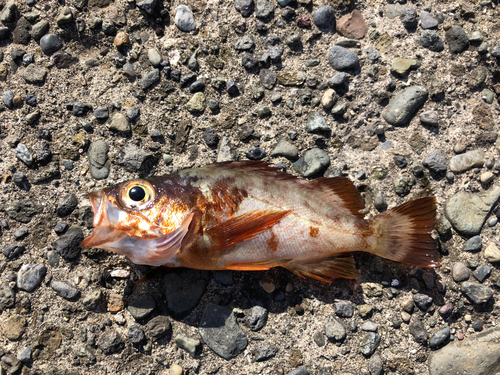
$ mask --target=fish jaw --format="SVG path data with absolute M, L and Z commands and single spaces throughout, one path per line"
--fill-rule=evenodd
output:
M 127 213 L 120 209 L 115 207 L 103 190 L 88 194 L 94 213 L 93 225 L 95 229 L 91 235 L 83 240 L 80 246 L 83 248 L 99 248 L 127 256 L 133 263 L 138 264 L 156 266 L 164 265 L 168 260 L 174 256 L 177 251 L 181 249 L 182 241 L 188 232 L 194 214 L 188 214 L 179 227 L 167 234 L 160 234 L 154 238 L 148 237 L 149 238 L 132 237 L 122 230 L 118 229 L 120 222 L 127 219 Z

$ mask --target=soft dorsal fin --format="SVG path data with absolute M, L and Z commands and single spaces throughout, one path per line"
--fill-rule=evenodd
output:
M 322 192 L 327 195 L 326 200 L 335 205 L 337 209 L 342 210 L 343 208 L 347 212 L 358 217 L 363 218 L 364 214 L 358 212 L 366 207 L 361 195 L 352 182 L 352 181 L 345 177 L 338 177 L 326 178 L 322 177 L 317 179 L 316 179 L 309 182 L 309 186 L 314 190 L 315 194 Z
M 278 223 L 282 219 L 292 211 L 289 210 L 285 211 L 281 210 L 255 210 L 239 216 L 231 218 L 205 231 L 205 235 L 209 237 L 211 243 L 211 247 L 209 251 L 218 251 L 247 240 L 254 238 L 259 234 Z
M 282 266 L 302 278 L 309 277 L 326 282 L 331 283 L 331 278 L 355 278 L 359 276 L 356 270 L 354 259 L 351 254 L 339 254 L 338 256 L 317 261 L 310 263 L 288 265 L 286 264 Z

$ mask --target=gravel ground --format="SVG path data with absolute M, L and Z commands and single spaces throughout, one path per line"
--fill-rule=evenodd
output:
M 0 374 L 336 374 L 491 374 L 500 372 L 497 292 L 500 285 L 497 221 L 500 192 L 498 152 L 500 28 L 497 0 L 411 2 L 336 0 L 238 0 L 234 1 L 74 0 L 63 2 L 28 0 L 0 4 L 0 153 L 3 192 L 0 196 Z M 348 176 L 365 198 L 367 218 L 417 197 L 436 195 L 439 219 L 433 235 L 442 254 L 442 267 L 428 271 L 359 253 L 355 259 L 361 276 L 354 280 L 335 280 L 330 284 L 301 279 L 281 268 L 263 272 L 214 272 L 177 269 L 152 269 L 132 264 L 124 257 L 93 249 L 82 251 L 78 245 L 92 230 L 92 213 L 87 193 L 127 179 L 166 174 L 215 162 L 246 159 L 266 161 L 305 178 Z M 147 282 L 135 282 L 147 274 Z

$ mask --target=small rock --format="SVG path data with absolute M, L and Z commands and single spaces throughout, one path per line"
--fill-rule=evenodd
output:
M 147 324 L 146 327 L 148 335 L 154 340 L 158 340 L 162 338 L 171 333 L 171 323 L 168 317 L 163 315 L 159 315 L 150 320 Z
M 19 143 L 16 148 L 16 151 L 15 156 L 24 163 L 28 166 L 31 166 L 33 163 L 33 158 L 32 154 L 23 143 Z
M 106 332 L 100 336 L 97 342 L 97 346 L 107 355 L 115 353 L 119 353 L 123 349 L 125 345 L 121 336 L 114 330 L 111 329 Z
M 204 310 L 199 326 L 199 331 L 204 341 L 212 350 L 223 358 L 227 360 L 235 357 L 239 354 L 246 348 L 248 341 L 246 336 L 237 324 L 236 319 L 232 312 L 226 308 L 209 303 Z
M 351 303 L 347 301 L 339 301 L 335 303 L 335 311 L 337 315 L 341 317 L 348 318 L 352 317 L 354 312 L 354 309 Z
M 382 112 L 382 116 L 387 123 L 397 126 L 405 125 L 410 122 L 415 113 L 425 102 L 428 96 L 428 92 L 426 88 L 421 86 L 411 86 L 402 90 L 396 94 Z
M 410 7 L 406 7 L 403 11 L 400 16 L 401 21 L 403 25 L 407 30 L 412 31 L 416 29 L 418 24 L 418 16 L 417 12 L 414 8 Z
M 247 321 L 248 321 L 249 326 L 252 331 L 257 331 L 263 328 L 267 321 L 268 312 L 264 307 L 258 306 L 254 306 L 251 310 L 250 316 L 249 316 Z
M 46 274 L 47 269 L 45 265 L 41 264 L 27 264 L 22 266 L 18 272 L 17 281 L 17 287 L 22 290 L 26 291 L 30 293 L 32 292 L 39 286 Z
M 2 326 L 2 331 L 6 338 L 10 341 L 16 341 L 20 339 L 25 331 L 27 323 L 26 318 L 20 315 L 14 315 L 4 320 Z M 3 349 L 2 352 L 3 355 Z
M 184 350 L 193 358 L 195 358 L 197 350 L 201 345 L 201 344 L 200 340 L 191 338 L 181 333 L 174 338 L 174 343 L 180 348 Z
M 235 0 L 235 9 L 244 17 L 248 17 L 253 13 L 254 9 L 254 1 L 252 0 Z
M 109 148 L 108 144 L 103 140 L 98 140 L 91 143 L 88 152 L 88 156 L 90 167 L 90 173 L 93 178 L 98 180 L 107 178 L 109 174 L 110 170 L 111 163 L 107 155 Z
M 432 17 L 430 13 L 426 11 L 425 11 L 421 13 L 420 20 L 420 26 L 424 29 L 430 29 L 435 28 L 437 27 L 439 23 L 436 19 Z
M 98 307 L 102 300 L 103 295 L 101 290 L 96 290 L 94 291 L 88 292 L 84 295 L 82 299 L 82 303 L 85 309 L 89 311 L 93 311 L 94 310 Z
M 419 117 L 421 124 L 427 126 L 438 127 L 438 120 L 439 122 L 438 116 L 435 111 L 430 110 L 432 111 L 426 111 L 421 113 Z
M 461 284 L 461 288 L 463 293 L 469 300 L 475 304 L 479 304 L 486 303 L 493 295 L 493 291 L 491 288 L 475 283 L 466 281 Z
M 477 235 L 472 237 L 468 240 L 467 241 L 464 246 L 463 251 L 468 251 L 472 252 L 481 250 L 482 246 L 482 240 L 481 236 Z
M 500 251 L 494 242 L 490 242 L 486 248 L 484 252 L 484 255 L 485 259 L 491 263 L 499 262 L 500 260 Z
M 160 73 L 159 69 L 154 69 L 146 74 L 143 78 L 141 78 L 139 82 L 139 86 L 144 90 L 151 88 L 154 84 L 160 81 Z
M 473 273 L 473 276 L 481 283 L 482 283 L 488 278 L 491 273 L 492 268 L 486 265 L 481 265 L 483 266 L 479 266 Z
M 158 0 L 138 0 L 136 3 L 137 7 L 144 11 L 149 15 L 154 15 L 154 14 Z
M 315 11 L 313 15 L 313 19 L 316 26 L 320 29 L 327 31 L 334 30 L 336 25 L 335 14 L 334 9 L 329 6 L 322 6 Z
M 435 332 L 431 337 L 429 343 L 430 348 L 433 349 L 437 349 L 442 346 L 442 345 L 445 341 L 449 339 L 450 335 L 451 332 L 449 327 L 445 327 Z
M 34 25 L 31 30 L 31 37 L 37 41 L 41 39 L 49 30 L 50 26 L 48 21 L 44 20 L 42 20 Z
M 463 154 L 457 155 L 453 157 L 450 161 L 450 170 L 455 173 L 458 173 L 466 171 L 470 169 L 483 166 L 484 162 L 485 153 L 481 150 L 472 150 L 474 151 L 469 151 Z
M 84 237 L 82 229 L 78 227 L 73 227 L 68 230 L 66 234 L 63 235 L 51 244 L 57 252 L 64 258 L 69 259 L 73 259 L 80 255 L 81 250 L 80 247 L 80 243 L 83 241 Z
M 188 32 L 192 31 L 196 29 L 196 24 L 193 13 L 189 7 L 185 5 L 179 5 L 176 10 L 175 18 L 174 21 L 176 25 L 180 30 L 184 32 Z
M 368 332 L 361 341 L 360 343 L 361 353 L 365 356 L 371 356 L 379 345 L 381 339 L 380 334 L 372 332 Z
M 445 32 L 446 42 L 447 40 L 449 51 L 453 54 L 457 54 L 462 52 L 468 49 L 469 45 L 469 38 L 465 32 L 462 28 L 458 26 L 454 26 Z
M 445 157 L 438 151 L 434 151 L 429 154 L 426 157 L 423 161 L 423 165 L 428 168 L 431 172 L 433 172 L 437 174 L 445 173 L 447 169 L 447 161 Z
M 55 34 L 45 34 L 40 40 L 40 46 L 42 50 L 46 55 L 50 55 L 56 52 L 62 48 L 62 45 L 57 35 Z
M 60 296 L 66 299 L 71 300 L 75 298 L 79 295 L 80 292 L 73 286 L 65 282 L 61 281 L 52 281 L 51 284 L 51 288 Z
M 363 39 L 367 32 L 368 27 L 360 12 L 356 8 L 349 14 L 345 15 L 339 19 L 336 26 L 336 30 L 342 35 L 347 38 L 354 39 Z
M 320 113 L 316 112 L 311 112 L 309 115 L 307 124 L 306 125 L 306 131 L 309 133 L 328 132 L 332 131 L 330 127 L 327 123 L 325 119 Z
M 245 153 L 246 157 L 251 160 L 260 160 L 267 156 L 265 150 L 259 147 L 255 147 L 245 151 Z
M 344 340 L 346 337 L 346 330 L 343 324 L 332 316 L 329 322 L 325 324 L 324 328 L 325 330 L 325 334 L 329 340 L 336 342 L 340 342 Z
M 143 319 L 151 313 L 155 309 L 156 305 L 156 301 L 153 297 L 146 293 L 139 293 L 141 294 L 131 296 L 129 303 L 127 308 L 131 315 L 137 320 Z
M 420 310 L 425 311 L 431 306 L 433 302 L 433 298 L 427 295 L 418 293 L 413 295 L 413 299 L 415 303 Z
M 356 70 L 359 66 L 359 59 L 355 53 L 347 49 L 337 45 L 336 45 L 331 48 L 329 53 L 328 58 L 330 64 L 332 68 L 339 71 L 348 70 Z
M 116 33 L 113 44 L 118 47 L 120 47 L 124 45 L 129 44 L 130 41 L 127 33 L 123 31 Z
M 421 320 L 417 318 L 414 318 L 411 322 L 409 326 L 410 333 L 411 333 L 414 338 L 414 340 L 418 343 L 424 344 L 428 339 L 428 335 L 423 324 Z
M 421 46 L 430 50 L 431 51 L 436 52 L 440 52 L 444 50 L 444 44 L 442 40 L 436 32 L 431 30 L 425 30 L 421 35 L 419 42 Z
M 270 19 L 274 14 L 274 5 L 273 3 L 266 0 L 257 0 L 256 9 L 256 17 L 260 19 L 265 20 Z
M 132 343 L 132 344 L 137 345 L 145 341 L 146 337 L 144 332 L 140 326 L 136 325 L 133 325 L 129 327 L 129 328 L 127 336 L 128 338 Z
M 292 161 L 293 161 L 297 160 L 298 156 L 298 150 L 296 146 L 287 141 L 283 139 L 281 139 L 275 147 L 271 153 L 271 157 L 284 157 Z
M 112 117 L 109 126 L 110 129 L 124 133 L 130 133 L 131 131 L 131 126 L 126 116 L 120 112 L 116 112 Z
M 457 262 L 453 265 L 452 272 L 452 277 L 455 282 L 460 283 L 460 282 L 468 280 L 470 274 L 469 270 L 466 265 L 462 262 Z
M 327 169 L 330 164 L 330 158 L 327 153 L 323 150 L 317 148 L 313 148 L 305 153 L 303 158 L 294 163 L 294 169 L 304 177 L 311 177 L 320 173 Z
M 58 216 L 63 217 L 68 216 L 77 207 L 78 203 L 78 201 L 75 195 L 71 194 L 62 200 L 58 205 L 56 209 L 56 212 Z
M 205 109 L 207 104 L 206 103 L 206 99 L 205 95 L 201 92 L 196 92 L 191 98 L 186 105 L 186 108 L 189 112 L 194 113 L 202 113 Z

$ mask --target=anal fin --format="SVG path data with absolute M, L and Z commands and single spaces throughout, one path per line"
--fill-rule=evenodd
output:
M 250 271 L 258 271 L 267 270 L 274 267 L 282 266 L 291 261 L 291 259 L 279 259 L 281 260 L 276 260 L 260 262 L 246 263 L 230 263 L 225 267 L 227 270 Z
M 209 237 L 214 251 L 218 251 L 247 240 L 254 238 L 259 234 L 276 224 L 292 211 L 289 210 L 256 210 L 227 220 L 205 231 L 205 235 Z
M 316 261 L 313 263 L 294 264 L 289 266 L 285 265 L 283 266 L 300 277 L 304 278 L 308 277 L 325 282 L 331 283 L 331 278 L 355 278 L 359 276 L 356 270 L 354 259 L 351 254 L 340 254 L 340 255 L 322 260 Z

